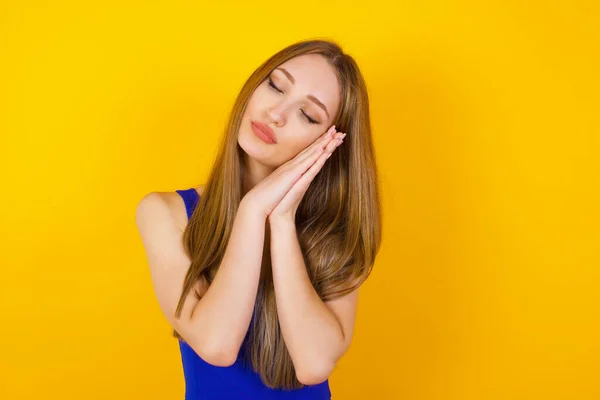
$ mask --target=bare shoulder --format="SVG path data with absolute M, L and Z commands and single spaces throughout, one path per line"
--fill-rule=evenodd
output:
M 171 216 L 172 220 L 181 231 L 184 231 L 188 221 L 185 204 L 181 196 L 176 191 L 168 192 L 160 192 L 152 192 L 146 195 L 140 202 L 155 203 L 154 207 L 163 207 Z M 199 195 L 202 195 L 205 185 L 201 185 L 194 188 Z
M 175 313 L 182 294 L 182 287 L 191 264 L 191 260 L 185 250 L 183 240 L 183 230 L 187 221 L 184 202 L 180 195 L 175 192 L 151 192 L 147 194 L 139 201 L 136 211 L 136 222 L 147 258 L 153 285 L 161 309 L 171 325 L 185 338 L 189 338 L 190 332 L 178 327 L 178 319 L 190 316 L 197 301 L 196 294 L 202 296 L 208 288 L 201 279 L 195 281 L 194 291 L 190 291 L 187 295 L 181 312 L 182 317 L 176 317 Z M 201 191 L 203 187 L 197 187 L 196 191 Z

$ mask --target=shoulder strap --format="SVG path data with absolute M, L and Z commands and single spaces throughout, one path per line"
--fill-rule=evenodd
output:
M 191 188 L 183 190 L 175 190 L 183 199 L 186 209 L 187 216 L 189 220 L 199 200 L 199 196 L 195 188 Z

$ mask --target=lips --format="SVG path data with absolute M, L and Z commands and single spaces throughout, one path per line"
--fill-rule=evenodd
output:
M 255 121 L 250 122 L 254 125 L 254 127 L 262 132 L 268 137 L 275 143 L 277 143 L 275 135 L 272 129 L 267 125 L 261 122 Z

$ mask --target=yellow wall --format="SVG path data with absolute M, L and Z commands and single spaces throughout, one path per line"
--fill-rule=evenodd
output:
M 146 192 L 182 189 L 204 182 L 227 113 L 244 80 L 266 57 L 295 40 L 319 36 L 336 38 L 359 61 L 370 89 L 374 132 L 384 199 L 384 244 L 371 279 L 362 287 L 354 343 L 330 379 L 334 399 L 600 399 L 600 297 L 598 183 L 599 6 L 591 0 L 578 2 L 422 2 L 306 2 L 238 2 L 227 4 L 112 2 L 90 5 L 86 2 L 4 2 L 0 8 L 0 165 L 2 188 L 0 215 L 0 302 L 2 306 L 0 399 L 183 399 L 183 378 L 177 345 L 155 299 L 134 217 L 135 205 Z

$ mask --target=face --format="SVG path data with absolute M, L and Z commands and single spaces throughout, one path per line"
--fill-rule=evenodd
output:
M 335 71 L 323 57 L 317 54 L 309 54 L 293 58 L 280 65 L 256 88 L 249 101 L 243 117 L 238 136 L 238 142 L 247 155 L 264 165 L 275 168 L 289 160 L 311 144 L 330 128 L 340 105 L 340 86 Z M 264 124 L 271 128 L 277 143 L 269 143 L 256 134 L 252 122 Z

